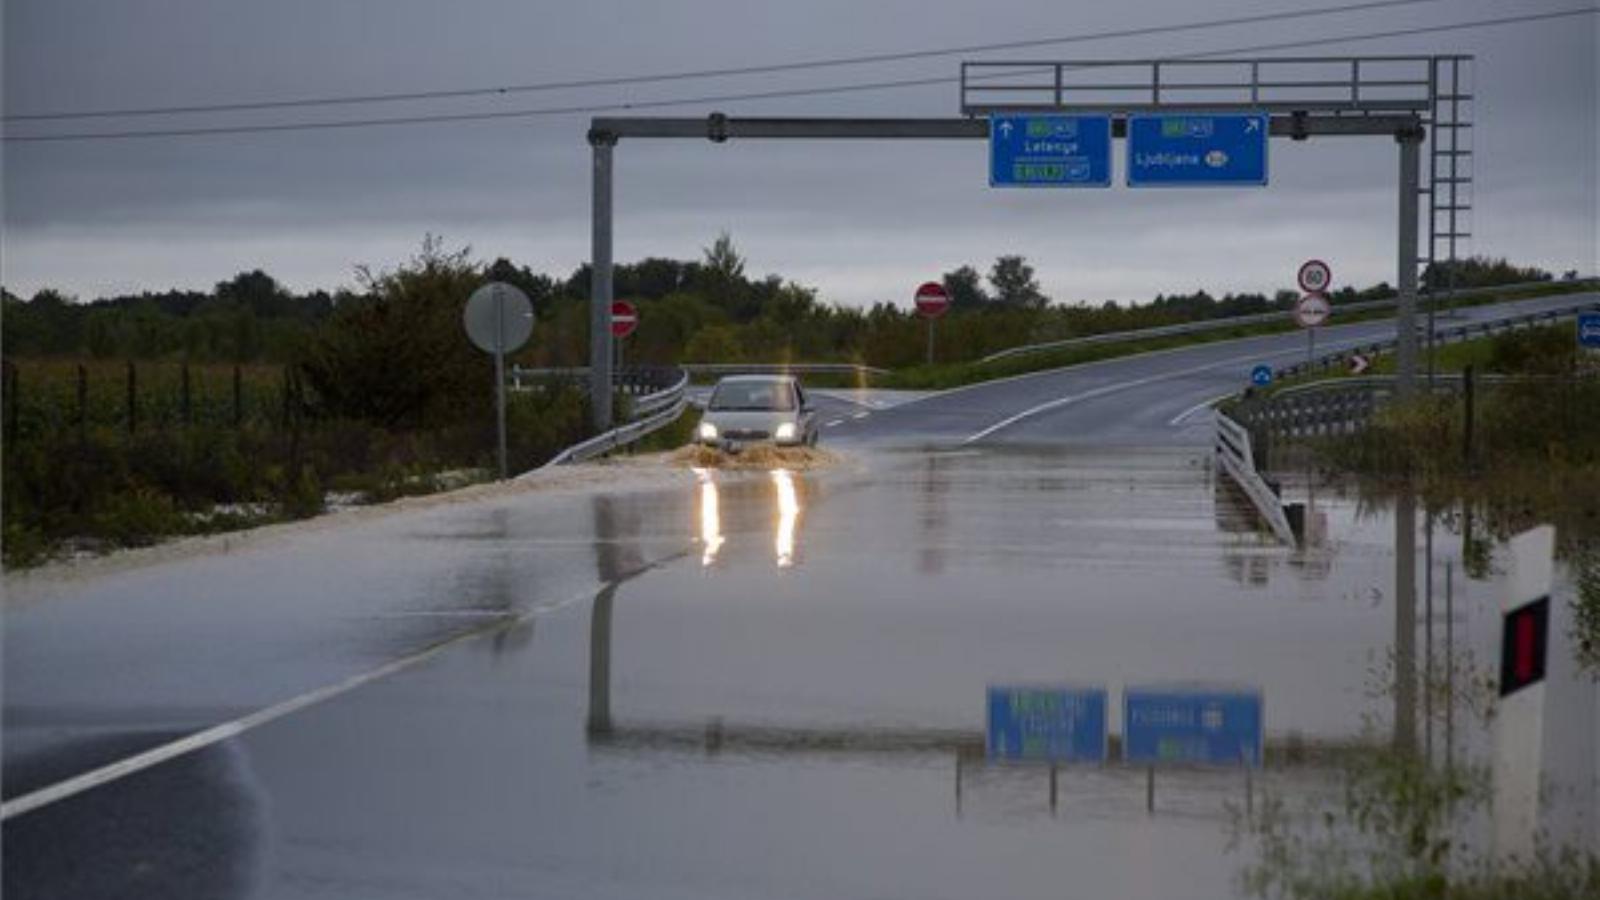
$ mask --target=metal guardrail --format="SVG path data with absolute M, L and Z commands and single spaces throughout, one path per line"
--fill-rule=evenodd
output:
M 649 394 L 674 384 L 684 372 L 679 366 L 630 366 L 614 370 L 613 383 L 616 389 L 624 393 L 636 396 Z M 568 381 L 587 383 L 588 367 L 556 367 L 532 368 L 513 366 L 510 372 L 513 390 L 523 390 L 531 386 L 527 383 L 548 380 Z
M 1600 310 L 1600 301 L 1587 304 L 1481 321 L 1434 331 L 1434 345 L 1454 343 L 1501 332 L 1536 326 L 1584 312 Z M 1396 346 L 1397 338 L 1386 338 L 1374 342 L 1330 352 L 1309 361 L 1292 364 L 1275 370 L 1273 379 L 1280 380 L 1319 370 L 1324 371 L 1341 364 L 1354 355 L 1373 356 L 1391 351 Z M 1419 350 L 1426 340 L 1426 330 L 1419 330 L 1418 338 Z
M 1292 547 L 1296 540 L 1278 494 L 1269 486 L 1256 468 L 1249 431 L 1220 410 L 1215 417 L 1216 427 L 1216 456 L 1225 472 L 1239 485 L 1278 539 Z
M 688 404 L 688 398 L 680 388 L 669 406 L 652 414 L 628 423 L 569 447 L 541 467 L 518 478 L 525 478 L 532 474 L 564 464 L 586 461 L 632 443 L 672 423 L 683 413 Z
M 674 384 L 659 391 L 639 397 L 633 402 L 632 410 L 635 417 L 645 416 L 676 402 L 684 396 L 689 382 L 689 375 L 687 371 L 680 370 L 680 377 Z
M 980 364 L 1025 354 L 1081 346 L 1087 346 L 1177 335 L 1200 333 L 1242 326 L 1293 320 L 1293 310 L 1275 310 L 1269 312 L 1227 317 L 1076 337 L 1019 346 L 998 351 L 981 358 Z M 1461 290 L 1436 296 L 1442 303 L 1531 289 L 1560 286 L 1578 289 L 1598 286 L 1600 279 L 1580 279 L 1572 281 L 1536 281 Z M 1391 309 L 1398 305 L 1398 298 L 1335 304 L 1335 314 Z M 1430 295 L 1424 292 L 1419 299 L 1425 302 Z
M 880 376 L 889 374 L 889 370 L 881 368 L 852 363 L 694 363 L 681 366 L 694 375 L 775 374 L 844 374 Z
M 1367 376 L 1348 378 L 1333 378 L 1289 387 L 1270 395 L 1237 401 L 1228 413 L 1259 441 L 1316 437 L 1348 433 L 1360 427 L 1394 395 L 1397 379 L 1393 376 Z M 1451 394 L 1462 390 L 1466 379 L 1461 373 L 1439 373 L 1431 385 L 1423 381 L 1418 387 L 1438 394 Z M 1559 380 L 1558 376 L 1512 376 L 1491 373 L 1474 375 L 1473 381 L 1480 386 L 1495 386 L 1512 383 Z

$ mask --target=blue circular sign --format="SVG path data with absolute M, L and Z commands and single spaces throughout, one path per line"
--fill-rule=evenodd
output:
M 1273 370 L 1269 365 L 1261 364 L 1254 367 L 1251 371 L 1250 379 L 1253 384 L 1257 386 L 1267 386 L 1272 382 L 1273 376 Z

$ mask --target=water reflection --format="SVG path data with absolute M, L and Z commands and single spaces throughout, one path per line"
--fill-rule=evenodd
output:
M 699 506 L 700 530 L 700 538 L 703 548 L 701 561 L 703 566 L 710 566 L 715 562 L 717 555 L 724 543 L 721 521 L 718 489 L 712 473 L 708 469 L 696 468 L 694 470 L 700 485 L 700 502 Z
M 795 472 L 785 469 L 775 469 L 769 476 L 774 489 L 775 511 L 773 550 L 776 565 L 780 568 L 789 568 L 795 564 L 797 557 L 797 537 L 802 508 L 800 487 Z M 701 565 L 708 568 L 717 562 L 727 542 L 726 532 L 731 523 L 723 521 L 722 490 L 715 472 L 709 469 L 695 468 L 699 493 L 698 516 L 698 535 L 701 546 Z M 735 482 L 730 488 L 737 493 L 740 487 L 756 487 L 758 482 Z M 748 513 L 752 507 L 736 503 L 734 509 Z M 740 517 L 748 522 L 750 515 Z
M 795 531 L 800 509 L 795 488 L 793 472 L 783 469 L 772 471 L 772 477 L 776 488 L 779 515 L 775 540 L 776 564 L 781 568 L 786 568 L 792 565 L 794 559 L 795 543 Z

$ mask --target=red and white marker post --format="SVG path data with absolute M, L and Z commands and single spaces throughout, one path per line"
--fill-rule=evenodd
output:
M 930 281 L 920 285 L 913 296 L 917 314 L 927 320 L 927 361 L 931 366 L 934 356 L 934 322 L 947 312 L 951 304 L 951 299 L 942 284 Z
M 1499 860 L 1532 860 L 1541 823 L 1541 796 L 1544 790 L 1545 677 L 1551 641 L 1551 593 L 1554 571 L 1555 529 L 1547 524 L 1515 536 L 1509 542 L 1509 570 L 1501 605 L 1502 614 L 1499 695 L 1494 722 L 1493 804 L 1494 848 Z

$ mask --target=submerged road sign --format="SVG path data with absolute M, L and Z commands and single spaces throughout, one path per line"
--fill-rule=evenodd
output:
M 1260 766 L 1264 743 L 1262 696 L 1258 691 L 1219 691 L 1191 688 L 1128 688 L 1124 693 L 1124 734 L 1123 755 L 1126 762 L 1144 764 L 1175 763 Z
M 1111 182 L 1111 120 L 1108 116 L 1020 115 L 991 117 L 989 131 L 990 157 L 990 186 L 995 187 L 1109 187 Z
M 1032 686 L 990 686 L 987 693 L 987 756 L 993 761 L 1104 762 L 1107 754 L 1107 691 L 1103 688 Z
M 1129 187 L 1266 185 L 1269 115 L 1264 112 L 1208 114 L 1200 113 L 1129 115 L 1127 130 L 1127 183 Z

